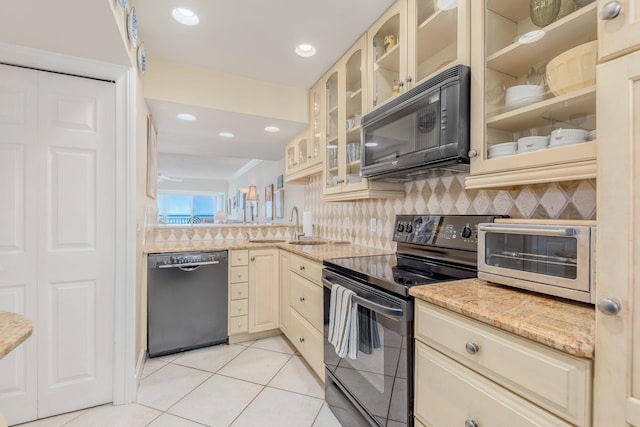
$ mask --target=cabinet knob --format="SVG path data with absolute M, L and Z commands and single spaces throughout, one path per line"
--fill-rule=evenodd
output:
M 478 427 L 478 423 L 475 420 L 471 419 L 467 419 L 465 422 L 464 426 L 467 427 Z
M 255 257 L 251 257 L 250 259 L 251 261 L 255 261 Z
M 300 302 L 304 302 L 305 300 L 305 298 L 303 297 L 301 297 L 299 298 Z
M 599 13 L 599 20 L 610 20 L 615 18 L 619 15 L 622 10 L 622 4 L 618 1 L 608 1 L 602 8 Z
M 615 315 L 619 312 L 621 307 L 620 302 L 615 299 L 603 298 L 598 301 L 596 305 L 597 309 L 603 314 L 610 316 Z
M 407 76 L 405 80 L 407 83 L 411 83 L 412 82 L 412 78 L 409 74 L 409 76 Z
M 306 340 L 302 337 L 300 337 L 299 340 L 300 343 L 302 343 Z
M 403 81 L 399 81 L 398 84 L 398 85 L 400 88 L 404 87 L 404 83 Z
M 472 149 L 468 151 L 468 157 L 473 158 L 477 156 L 478 154 L 477 150 L 473 149 Z
M 465 348 L 468 353 L 472 355 L 476 354 L 479 350 L 480 348 L 478 344 L 471 342 L 467 343 L 466 342 Z
M 300 268 L 299 269 L 302 271 L 306 270 L 304 269 L 306 268 L 302 265 L 298 267 Z

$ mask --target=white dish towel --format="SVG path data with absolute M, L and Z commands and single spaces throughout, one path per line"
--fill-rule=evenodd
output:
M 352 299 L 355 294 L 354 292 L 340 285 L 333 284 L 331 291 L 329 321 L 329 341 L 334 347 L 337 355 L 342 358 L 346 356 L 352 359 L 356 359 L 358 348 L 357 304 Z

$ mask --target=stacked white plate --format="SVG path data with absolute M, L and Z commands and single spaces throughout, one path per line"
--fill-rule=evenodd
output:
M 549 147 L 556 147 L 570 145 L 585 142 L 587 139 L 589 132 L 581 129 L 564 129 L 560 128 L 552 131 L 550 137 Z
M 488 154 L 488 158 L 492 159 L 516 154 L 517 146 L 517 142 L 504 142 L 506 143 L 495 144 L 489 147 Z
M 536 151 L 543 149 L 546 149 L 549 145 L 549 136 L 529 136 L 518 139 L 517 144 L 517 153 L 524 153 Z
M 510 109 L 522 107 L 542 100 L 545 98 L 545 88 L 541 85 L 516 85 L 506 89 L 505 102 L 505 107 Z

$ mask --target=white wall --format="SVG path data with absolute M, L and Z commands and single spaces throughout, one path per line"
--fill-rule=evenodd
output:
M 257 222 L 262 223 L 266 222 L 264 205 L 265 193 L 265 186 L 272 184 L 274 185 L 274 192 L 277 191 L 277 177 L 284 174 L 284 158 L 278 161 L 262 161 L 252 168 L 241 175 L 236 177 L 232 177 L 229 181 L 229 193 L 232 198 L 239 188 L 247 188 L 252 184 L 256 185 L 259 197 Z M 284 218 L 275 218 L 269 221 L 275 223 L 289 223 L 290 214 L 293 206 L 297 206 L 301 213 L 304 207 L 304 195 L 305 185 L 284 184 L 283 188 L 284 192 Z M 232 208 L 229 219 L 243 220 L 243 210 Z M 251 219 L 250 211 L 247 207 L 247 222 Z
M 161 192 L 164 190 L 177 191 L 183 191 L 187 192 L 191 191 L 196 192 L 228 192 L 228 183 L 224 180 L 202 179 L 190 179 L 184 178 L 181 182 L 169 181 L 159 182 L 158 187 L 158 191 Z

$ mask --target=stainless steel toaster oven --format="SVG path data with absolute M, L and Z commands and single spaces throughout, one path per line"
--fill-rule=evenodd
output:
M 595 225 L 574 225 L 535 223 L 485 223 L 478 226 L 478 277 L 486 281 L 529 290 L 588 303 L 595 303 Z

